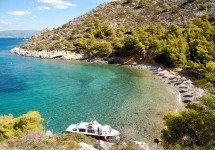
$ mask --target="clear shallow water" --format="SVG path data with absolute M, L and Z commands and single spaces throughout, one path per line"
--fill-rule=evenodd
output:
M 23 57 L 8 53 L 8 50 L 23 42 L 23 39 L 0 39 L 0 114 L 12 114 L 18 116 L 29 111 L 34 110 L 39 111 L 45 120 L 44 124 L 45 128 L 53 131 L 56 133 L 62 132 L 68 125 L 82 121 L 89 121 L 93 118 L 103 124 L 109 124 L 118 129 L 124 126 L 135 129 L 139 138 L 144 139 L 149 139 L 156 134 L 155 130 L 161 123 L 162 115 L 168 111 L 175 109 L 176 99 L 176 92 L 166 85 L 162 83 L 157 79 L 153 79 L 153 75 L 147 71 L 144 71 L 131 68 L 111 65 L 107 65 L 89 64 L 75 61 L 49 60 Z

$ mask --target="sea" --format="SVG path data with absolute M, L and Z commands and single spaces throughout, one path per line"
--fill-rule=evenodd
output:
M 66 129 L 69 125 L 83 121 L 97 120 L 100 124 L 108 124 L 117 129 L 128 128 L 134 132 L 138 140 L 151 140 L 159 134 L 161 126 L 163 128 L 162 120 L 163 116 L 169 111 L 174 111 L 177 104 L 177 91 L 159 80 L 151 73 L 146 70 L 139 70 L 135 68 L 118 65 L 96 64 L 91 64 L 79 61 L 64 60 L 42 59 L 29 57 L 25 57 L 9 53 L 9 50 L 25 42 L 27 39 L 19 38 L 0 38 L 0 115 L 5 115 L 12 114 L 15 118 L 30 111 L 38 111 L 44 119 L 43 125 L 46 130 L 50 130 L 54 133 L 60 133 Z

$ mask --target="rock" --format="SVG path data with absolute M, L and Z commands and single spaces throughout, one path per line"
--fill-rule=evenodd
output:
M 115 144 L 111 143 L 105 142 L 101 140 L 97 140 L 95 146 L 94 144 L 94 148 L 98 149 L 99 150 L 108 150 Z
M 49 137 L 53 136 L 53 135 L 52 131 L 48 130 L 47 130 L 45 134 L 47 136 L 45 137 Z
M 18 47 L 15 48 L 11 50 L 10 49 L 10 53 L 14 53 L 22 56 L 32 57 L 43 58 L 47 58 L 52 59 L 59 58 L 73 60 L 79 60 L 84 59 L 84 55 L 69 51 L 62 51 L 64 50 L 60 51 L 53 51 L 41 50 L 43 51 L 28 50 L 22 49 Z
M 69 52 L 69 53 L 63 56 L 62 58 L 65 59 L 69 60 L 72 59 L 76 60 L 80 60 L 84 58 L 84 55 L 83 54 L 79 54 L 74 52 Z
M 149 150 L 149 148 L 148 144 L 144 143 L 146 142 L 138 141 L 134 141 L 135 143 L 136 144 L 141 148 L 145 150 Z
M 80 146 L 81 147 L 80 150 L 98 150 L 96 149 L 91 145 L 84 143 L 78 143 Z

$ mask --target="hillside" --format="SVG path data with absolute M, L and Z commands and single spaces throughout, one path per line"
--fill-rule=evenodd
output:
M 163 129 L 161 137 L 166 148 L 175 149 L 202 149 L 214 149 L 215 142 L 214 138 L 215 108 L 215 41 L 215 0 L 142 0 L 138 1 L 132 0 L 121 0 L 103 4 L 91 11 L 69 22 L 58 28 L 51 30 L 44 30 L 36 34 L 27 42 L 11 52 L 26 56 L 30 56 L 44 58 L 59 58 L 66 59 L 66 55 L 76 55 L 75 59 L 81 59 L 98 57 L 106 60 L 110 63 L 130 63 L 126 60 L 132 60 L 142 64 L 146 60 L 161 64 L 165 67 L 180 69 L 185 75 L 193 74 L 196 84 L 205 89 L 205 93 L 210 94 L 202 97 L 197 103 L 188 104 L 185 110 L 177 113 L 169 112 L 164 118 L 164 123 L 167 127 Z
M 24 37 L 29 38 L 33 36 L 36 32 L 39 32 L 36 30 L 8 30 L 4 31 L 0 31 L 0 38 L 22 38 Z
M 89 32 L 100 22 L 109 26 L 115 29 L 120 29 L 120 25 L 123 25 L 127 32 L 133 29 L 136 29 L 141 26 L 147 26 L 151 24 L 160 24 L 167 28 L 171 24 L 184 25 L 188 20 L 192 20 L 197 17 L 206 14 L 210 14 L 215 17 L 215 4 L 215 0 L 203 0 L 199 1 L 195 0 L 155 0 L 151 1 L 147 0 L 142 0 L 145 2 L 140 5 L 138 2 L 128 3 L 124 0 L 119 0 L 117 1 L 110 2 L 101 5 L 89 12 L 55 29 L 51 30 L 45 30 L 39 33 L 32 37 L 26 44 L 22 45 L 22 48 L 27 49 L 40 50 L 44 49 L 49 50 L 60 49 L 69 50 L 80 49 L 80 44 L 82 49 L 87 48 L 89 44 L 84 43 L 83 39 L 89 38 Z
M 96 57 L 102 58 L 110 63 L 128 63 L 134 61 L 141 63 L 146 62 L 161 64 L 166 67 L 179 67 L 192 72 L 200 79 L 197 83 L 215 93 L 214 85 L 215 85 L 215 33 L 215 0 L 173 0 L 153 1 L 143 0 L 139 1 L 131 0 L 120 0 L 100 5 L 95 9 L 79 17 L 60 27 L 53 30 L 44 30 L 32 37 L 27 43 L 20 45 L 21 51 L 17 50 L 11 51 L 21 55 L 45 58 L 63 58 L 82 59 Z

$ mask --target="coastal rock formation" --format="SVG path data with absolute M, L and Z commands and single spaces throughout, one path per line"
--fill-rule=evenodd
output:
M 28 50 L 17 47 L 11 50 L 10 49 L 10 53 L 18 54 L 19 55 L 29 57 L 43 58 L 50 59 L 56 59 L 73 60 L 82 60 L 91 63 L 95 63 L 104 64 L 109 63 L 109 60 L 107 60 L 104 58 L 94 57 L 90 57 L 90 56 L 78 53 L 69 51 L 61 50 L 48 51 L 46 50 L 39 51 L 33 50 Z
M 74 52 L 68 51 L 57 51 L 59 50 L 51 51 L 44 50 L 40 51 L 32 50 L 27 50 L 19 48 L 15 48 L 11 50 L 10 53 L 14 53 L 20 55 L 29 57 L 46 58 L 52 59 L 59 58 L 70 60 L 80 60 L 85 58 L 86 57 L 82 54 L 79 54 Z

